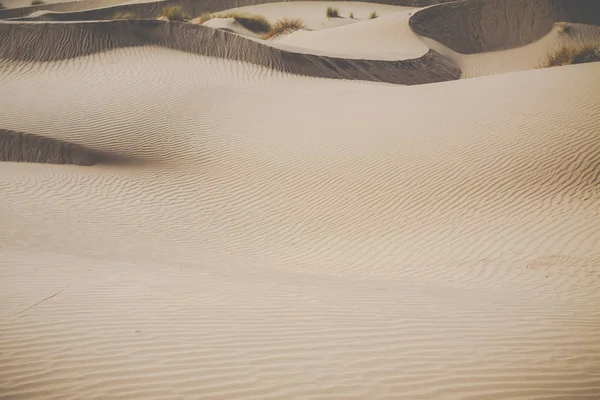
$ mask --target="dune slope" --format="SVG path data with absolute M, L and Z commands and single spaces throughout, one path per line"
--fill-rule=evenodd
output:
M 417 34 L 437 41 L 458 53 L 469 54 L 509 49 L 529 44 L 549 34 L 555 22 L 570 22 L 583 24 L 600 25 L 600 2 L 591 0 L 464 0 L 423 9 L 410 18 L 410 26 Z
M 42 23 L 6 22 L 0 23 L 0 59 L 15 61 L 52 61 L 66 59 L 124 47 L 156 45 L 202 55 L 250 62 L 277 70 L 302 75 L 340 79 L 359 79 L 412 85 L 450 80 L 459 78 L 461 69 L 432 50 L 420 58 L 396 61 L 347 59 L 296 53 L 274 48 L 253 40 L 221 30 L 215 30 L 201 25 L 155 20 L 116 20 L 111 21 L 68 23 Z
M 1 163 L 0 229 L 0 398 L 81 399 L 233 398 L 238 399 L 495 399 L 597 398 L 600 393 L 600 225 L 599 63 L 408 87 L 303 77 L 249 63 L 180 52 L 156 45 L 120 48 L 66 60 L 42 62 L 4 61 L 0 66 L 0 92 L 20 95 L 0 98 L 0 126 L 145 160 L 144 165 L 97 165 L 90 167 L 13 163 Z

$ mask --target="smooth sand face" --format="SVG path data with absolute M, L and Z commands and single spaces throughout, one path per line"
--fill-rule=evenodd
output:
M 368 20 L 371 13 L 375 11 L 380 16 L 387 15 L 393 13 L 416 9 L 414 7 L 396 6 L 375 3 L 353 2 L 334 2 L 312 1 L 295 1 L 293 2 L 261 4 L 257 5 L 235 8 L 228 11 L 244 12 L 250 14 L 254 14 L 261 15 L 272 21 L 274 21 L 284 18 L 301 18 L 305 23 L 308 29 L 315 30 L 336 27 L 354 23 L 357 21 Z M 338 9 L 340 18 L 327 18 L 326 11 L 329 6 Z M 348 18 L 352 12 L 355 19 Z
M 302 30 L 282 37 L 270 45 L 277 47 L 302 52 L 354 59 L 389 60 L 401 60 L 419 58 L 430 50 L 419 37 L 411 31 L 408 25 L 408 21 L 414 10 L 388 14 L 375 19 L 367 20 L 339 27 L 313 31 Z
M 8 129 L 45 135 L 98 150 L 145 160 L 142 165 L 83 167 L 3 163 L 0 197 L 0 289 L 2 293 L 0 393 L 6 398 L 105 398 L 368 399 L 544 398 L 548 396 L 593 398 L 600 392 L 599 269 L 600 242 L 598 180 L 600 63 L 409 87 L 297 77 L 240 62 L 213 59 L 152 47 L 112 51 L 62 62 L 33 64 L 3 63 L 0 72 L 1 93 L 19 93 L 0 97 L 0 124 Z

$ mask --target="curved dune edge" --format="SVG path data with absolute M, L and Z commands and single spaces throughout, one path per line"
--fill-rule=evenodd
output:
M 224 31 L 192 24 L 153 20 L 116 21 L 38 24 L 18 23 L 0 23 L 0 58 L 11 61 L 54 61 L 78 57 L 118 48 L 149 45 L 156 45 L 196 54 L 248 62 L 284 72 L 300 75 L 337 79 L 353 79 L 411 85 L 438 82 L 459 79 L 461 72 L 458 67 L 434 51 L 430 51 L 420 58 L 407 60 L 391 61 L 346 59 L 295 53 L 270 47 L 258 42 Z
M 8 130 L 0 129 L 0 162 L 21 162 L 55 164 L 70 164 L 84 166 L 90 166 L 98 163 L 104 158 L 99 154 L 85 147 L 58 140 L 30 134 Z
M 191 15 L 197 16 L 205 12 L 216 12 L 234 8 L 270 3 L 286 2 L 295 0 L 207 0 L 201 1 L 187 0 L 158 1 L 143 3 L 137 3 L 119 4 L 126 2 L 121 0 L 84 0 L 49 4 L 10 9 L 0 10 L 0 19 L 24 17 L 36 11 L 45 10 L 61 12 L 83 12 L 77 18 L 92 20 L 110 18 L 116 11 L 131 12 L 141 17 L 148 18 L 155 18 L 162 7 L 176 5 L 180 6 Z M 384 4 L 389 5 L 422 7 L 444 3 L 455 0 L 354 0 L 366 3 Z M 353 0 L 345 0 L 352 2 Z
M 529 44 L 547 35 L 552 30 L 554 22 L 569 22 L 594 25 L 600 25 L 600 2 L 593 0 L 498 0 L 494 1 L 476 0 L 467 0 L 428 8 L 415 13 L 409 21 L 411 29 L 417 34 L 437 41 L 458 53 L 469 54 L 509 49 Z

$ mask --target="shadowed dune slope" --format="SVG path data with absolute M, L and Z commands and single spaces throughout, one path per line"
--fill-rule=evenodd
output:
M 84 147 L 53 139 L 30 134 L 2 129 L 0 129 L 0 161 L 13 162 L 27 162 L 57 164 L 93 165 L 100 161 L 101 156 Z
M 338 79 L 354 79 L 403 84 L 422 84 L 456 79 L 460 77 L 460 69 L 437 53 L 432 51 L 417 59 L 394 61 L 368 60 L 354 60 L 295 53 L 273 48 L 234 34 L 198 25 L 155 20 L 114 21 L 71 23 L 31 24 L 27 23 L 0 23 L 0 59 L 16 61 L 53 61 L 77 57 L 123 47 L 155 45 L 202 55 L 244 61 L 263 66 L 279 71 L 302 75 Z
M 205 12 L 215 12 L 229 9 L 266 3 L 285 2 L 297 0 L 207 0 L 201 1 L 189 0 L 156 1 L 145 3 L 122 4 L 123 0 L 85 0 L 79 1 L 50 4 L 11 9 L 0 10 L 0 19 L 22 17 L 39 10 L 48 10 L 62 12 L 86 11 L 73 16 L 73 20 L 90 20 L 110 18 L 116 11 L 131 12 L 141 17 L 150 18 L 156 17 L 162 7 L 177 5 L 193 16 L 197 16 Z M 359 0 L 363 2 L 392 5 L 419 7 L 444 3 L 451 0 Z
M 600 25 L 600 2 L 595 0 L 467 0 L 423 9 L 410 18 L 410 26 L 415 33 L 435 40 L 460 53 L 470 54 L 508 49 L 526 45 L 541 38 L 551 32 L 554 22 L 570 22 L 586 24 Z

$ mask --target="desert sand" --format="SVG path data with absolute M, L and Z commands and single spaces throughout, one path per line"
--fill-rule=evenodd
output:
M 326 23 L 325 2 L 211 1 L 175 1 L 192 16 L 244 7 L 269 17 L 303 15 L 310 27 L 267 40 L 238 28 L 234 19 L 214 19 L 204 24 L 156 20 L 161 2 L 95 5 L 87 1 L 0 10 L 0 91 L 0 399 L 600 399 L 600 62 L 537 69 L 548 54 L 564 46 L 594 43 L 600 39 L 600 26 L 588 15 L 592 2 L 465 0 L 460 2 L 392 0 L 369 4 L 344 2 L 338 8 L 363 16 L 352 23 Z M 140 13 L 135 19 L 114 21 L 107 17 L 125 9 Z M 507 22 L 501 24 L 491 17 L 506 9 Z M 375 20 L 364 16 L 372 8 L 381 13 Z

